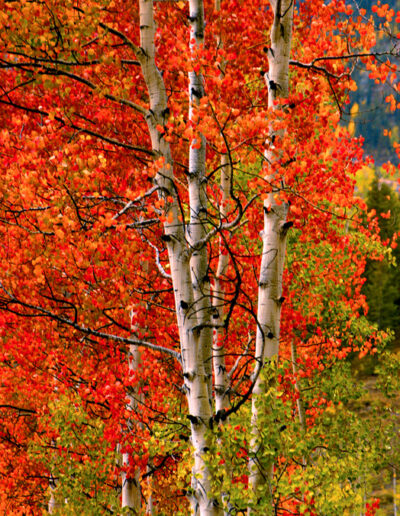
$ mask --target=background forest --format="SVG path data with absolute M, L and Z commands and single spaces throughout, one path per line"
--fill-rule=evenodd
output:
M 391 111 L 389 106 L 385 102 L 385 98 L 392 93 L 391 83 L 379 85 L 371 83 L 366 72 L 356 65 L 355 70 L 355 76 L 358 87 L 357 91 L 351 93 L 351 108 L 348 112 L 344 114 L 344 119 L 351 123 L 353 121 L 356 125 L 350 128 L 356 135 L 364 138 L 364 148 L 366 153 L 373 156 L 377 167 L 380 167 L 383 163 L 392 159 L 393 153 L 392 143 L 400 141 L 398 113 Z M 355 4 L 370 12 L 374 2 L 370 0 L 363 0 Z M 388 46 L 387 40 L 382 36 L 381 40 L 378 39 L 376 48 L 380 50 Z M 393 0 L 386 3 L 395 10 L 400 9 L 400 4 L 398 0 Z

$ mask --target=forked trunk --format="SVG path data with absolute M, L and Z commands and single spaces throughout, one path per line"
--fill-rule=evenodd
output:
M 159 188 L 159 195 L 165 200 L 166 206 L 165 210 L 164 239 L 167 245 L 180 340 L 184 384 L 188 405 L 194 460 L 192 476 L 192 493 L 191 500 L 193 513 L 203 516 L 220 516 L 221 512 L 220 505 L 211 495 L 212 477 L 204 458 L 205 453 L 210 447 L 209 427 L 212 416 L 211 391 L 211 343 L 212 333 L 210 328 L 204 328 L 210 317 L 210 291 L 207 275 L 207 261 L 206 248 L 195 246 L 205 233 L 206 197 L 204 177 L 205 173 L 205 139 L 200 135 L 200 149 L 191 148 L 189 159 L 189 190 L 190 212 L 189 235 L 184 235 L 184 225 L 180 219 L 179 202 L 173 170 L 173 162 L 169 146 L 157 129 L 158 125 L 164 125 L 167 108 L 167 95 L 161 74 L 155 65 L 155 48 L 154 44 L 155 26 L 152 0 L 140 0 L 141 51 L 138 55 L 150 97 L 150 110 L 146 119 L 155 153 L 164 159 L 164 167 L 156 174 L 155 183 Z M 190 4 L 192 32 L 196 31 L 196 37 L 201 37 L 200 31 L 204 29 L 204 18 L 202 2 L 193 0 Z M 202 94 L 203 88 L 201 75 L 192 73 L 189 78 L 191 87 L 190 94 L 192 98 Z

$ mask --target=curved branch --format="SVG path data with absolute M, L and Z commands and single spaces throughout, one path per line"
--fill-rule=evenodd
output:
M 154 151 L 148 149 L 143 147 L 135 146 L 131 144 L 119 141 L 96 132 L 79 126 L 73 123 L 69 123 L 59 116 L 55 116 L 54 119 L 59 122 L 65 126 L 75 130 L 92 136 L 111 144 L 131 150 L 144 153 L 152 157 L 155 155 Z M 16 103 L 12 101 L 5 101 L 0 99 L 0 104 L 8 105 L 27 112 L 39 114 L 43 116 L 48 117 L 49 113 L 43 110 L 22 105 Z
M 31 314 L 25 314 L 12 309 L 8 307 L 8 304 L 16 304 L 39 313 L 30 315 L 35 316 L 39 316 L 48 317 L 54 320 L 71 327 L 82 333 L 122 343 L 146 348 L 151 350 L 168 354 L 180 362 L 181 362 L 181 358 L 180 353 L 165 347 L 154 344 L 150 342 L 139 339 L 122 337 L 117 335 L 109 334 L 89 328 L 76 322 L 61 316 L 46 309 L 39 306 L 32 305 L 20 300 L 6 290 L 1 281 L 0 284 L 0 288 L 5 292 L 9 299 L 7 300 L 0 300 L 0 304 L 5 309 L 12 313 L 22 316 L 28 316 Z

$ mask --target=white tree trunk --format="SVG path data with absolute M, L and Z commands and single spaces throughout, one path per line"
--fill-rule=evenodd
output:
M 222 237 L 220 237 L 220 244 L 218 264 L 214 282 L 213 295 L 213 306 L 214 310 L 213 315 L 217 327 L 214 332 L 213 357 L 213 364 L 215 383 L 215 406 L 216 412 L 223 411 L 229 407 L 229 400 L 227 394 L 228 380 L 225 359 L 225 351 L 222 340 L 225 330 L 223 327 L 219 327 L 223 322 L 225 295 L 220 279 L 225 275 L 229 264 L 229 257 L 227 253 L 224 253 L 224 246 Z M 229 199 L 232 179 L 231 175 L 232 173 L 227 154 L 224 154 L 221 159 L 221 176 L 220 183 L 221 195 L 219 211 L 222 224 L 226 221 L 228 211 L 227 200 Z
M 56 487 L 54 479 L 51 479 L 49 483 L 50 489 L 50 497 L 48 505 L 48 513 L 53 515 L 55 511 L 59 505 L 56 500 L 55 493 L 55 489 Z
M 219 237 L 219 255 L 218 262 L 213 289 L 213 317 L 216 328 L 214 331 L 213 346 L 213 360 L 215 400 L 215 409 L 217 414 L 229 408 L 228 389 L 229 380 L 226 368 L 225 351 L 223 341 L 223 337 L 225 330 L 222 326 L 224 317 L 225 293 L 221 286 L 221 278 L 226 274 L 229 263 L 229 256 L 224 250 L 224 244 L 222 236 Z M 233 171 L 227 154 L 221 155 L 221 167 L 220 188 L 221 194 L 219 206 L 219 211 L 220 223 L 227 223 L 228 207 L 227 203 L 230 196 L 232 185 L 232 177 Z M 217 13 L 221 10 L 221 0 L 214 0 L 214 9 Z M 217 35 L 217 47 L 222 49 L 223 45 L 221 35 Z M 221 71 L 221 78 L 223 78 L 226 63 L 223 60 L 220 65 Z
M 301 392 L 301 382 L 298 376 L 297 359 L 297 351 L 296 346 L 293 341 L 291 344 L 292 368 L 296 383 L 295 384 L 296 390 L 299 396 L 296 401 L 297 406 L 300 425 L 301 429 L 305 432 L 306 426 L 306 418 L 304 405 Z M 303 465 L 306 465 L 305 459 L 303 457 Z
M 228 386 L 229 380 L 227 373 L 225 355 L 225 348 L 223 340 L 225 329 L 222 325 L 224 318 L 225 293 L 221 285 L 221 278 L 226 274 L 229 263 L 229 256 L 224 250 L 224 244 L 222 236 L 220 236 L 219 247 L 219 255 L 217 269 L 215 275 L 213 290 L 213 319 L 217 326 L 214 331 L 213 350 L 213 366 L 214 374 L 215 406 L 216 414 L 221 414 L 229 408 Z M 219 209 L 219 215 L 222 223 L 226 222 L 228 211 L 227 201 L 230 197 L 230 193 L 232 180 L 232 170 L 228 157 L 225 153 L 221 158 L 221 174 L 220 183 L 221 195 Z M 226 493 L 222 493 L 222 500 L 227 508 L 224 512 L 224 516 L 228 516 L 230 509 L 229 497 Z M 231 468 L 227 463 L 226 468 L 226 474 L 231 477 Z
M 138 469 L 133 477 L 128 477 L 126 473 L 122 473 L 122 508 L 130 508 L 134 514 L 139 514 L 141 507 L 140 475 L 140 473 Z M 129 362 L 129 371 L 132 372 L 136 371 L 140 363 L 140 352 L 138 346 L 130 346 L 130 350 L 128 358 Z M 136 400 L 137 392 L 127 393 L 129 400 L 127 407 L 128 410 L 135 412 L 137 408 L 137 398 Z M 122 456 L 122 466 L 129 465 L 129 454 L 125 453 Z M 128 423 L 128 429 L 129 427 L 129 421 Z
M 152 0 L 140 0 L 141 50 L 137 48 L 137 54 L 147 86 L 150 98 L 150 111 L 146 119 L 150 133 L 153 149 L 157 156 L 164 158 L 164 167 L 156 174 L 155 183 L 160 189 L 160 196 L 166 200 L 164 232 L 164 239 L 167 245 L 181 347 L 182 366 L 191 427 L 191 435 L 194 457 L 192 481 L 193 495 L 191 499 L 193 513 L 203 516 L 218 516 L 222 513 L 219 503 L 210 496 L 212 480 L 210 472 L 204 460 L 204 454 L 210 447 L 209 437 L 207 433 L 212 416 L 210 384 L 211 378 L 211 331 L 206 332 L 198 325 L 205 323 L 210 302 L 210 297 L 205 264 L 205 249 L 198 248 L 192 253 L 198 238 L 204 235 L 205 206 L 206 202 L 204 181 L 205 161 L 205 141 L 201 140 L 201 147 L 197 151 L 191 150 L 190 159 L 189 195 L 190 199 L 190 247 L 187 246 L 182 221 L 179 220 L 179 205 L 173 176 L 173 163 L 169 146 L 157 129 L 157 125 L 164 125 L 167 108 L 167 97 L 162 77 L 156 66 L 154 40 L 155 29 Z M 191 6 L 192 29 L 198 22 L 204 29 L 204 17 L 201 3 L 193 0 Z M 201 76 L 190 76 L 195 88 L 203 88 Z M 208 333 L 210 342 L 205 341 Z M 209 365 L 205 366 L 205 356 Z
M 264 179 L 273 187 L 264 202 L 264 228 L 261 234 L 263 246 L 259 280 L 256 345 L 256 360 L 263 364 L 268 359 L 277 355 L 279 350 L 280 320 L 280 314 L 282 301 L 282 279 L 284 264 L 286 244 L 288 206 L 284 203 L 277 203 L 275 196 L 279 191 L 273 173 L 268 172 Z M 278 98 L 287 97 L 289 88 L 288 80 L 293 18 L 293 0 L 275 0 L 271 2 L 274 18 L 271 33 L 271 46 L 268 52 L 269 71 L 265 76 L 268 88 L 268 100 L 270 109 L 276 109 L 274 101 Z M 251 445 L 251 458 L 249 462 L 249 482 L 256 500 L 262 495 L 272 496 L 271 485 L 273 470 L 273 464 L 267 464 L 262 460 L 263 450 L 258 424 L 259 408 L 256 400 L 258 396 L 265 392 L 265 384 L 259 376 L 255 384 L 252 408 L 252 429 L 253 437 Z M 267 141 L 269 148 L 266 152 L 266 162 L 271 163 L 278 158 L 273 151 L 273 143 L 276 133 L 273 126 L 270 129 L 270 135 Z
M 194 298 L 199 329 L 199 345 L 202 352 L 209 393 L 210 403 L 212 396 L 212 365 L 211 346 L 212 342 L 211 311 L 210 280 L 208 273 L 208 263 L 207 248 L 205 244 L 199 249 L 192 250 L 190 265 Z M 200 134 L 191 144 L 189 151 L 189 174 L 188 179 L 189 187 L 190 223 L 188 227 L 188 243 L 195 248 L 197 242 L 201 241 L 206 234 L 207 214 L 206 169 L 206 141 L 204 135 Z M 199 46 L 204 44 L 204 9 L 203 0 L 189 0 L 190 40 L 191 51 L 194 52 Z M 191 71 L 189 75 L 189 120 L 194 123 L 194 113 L 204 94 L 204 81 L 202 73 Z

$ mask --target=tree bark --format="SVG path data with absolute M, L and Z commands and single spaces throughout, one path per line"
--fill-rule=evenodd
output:
M 208 265 L 207 246 L 203 245 L 200 249 L 192 250 L 190 265 L 195 303 L 199 328 L 199 344 L 201 351 L 207 380 L 210 403 L 212 398 L 212 365 L 211 346 L 212 342 L 211 311 L 210 279 L 208 273 Z M 190 221 L 188 228 L 188 242 L 194 249 L 197 243 L 205 237 L 207 220 L 206 163 L 206 140 L 203 134 L 199 133 L 190 145 L 189 154 L 189 174 L 188 179 L 189 187 Z M 204 44 L 204 32 L 205 28 L 203 0 L 189 0 L 189 18 L 191 27 L 190 34 L 190 48 L 193 55 L 199 46 Z M 189 119 L 195 127 L 195 111 L 204 95 L 204 79 L 201 72 L 190 71 L 189 76 Z
M 219 250 L 219 256 L 217 268 L 215 276 L 213 292 L 213 303 L 215 322 L 217 327 L 214 333 L 213 356 L 213 364 L 215 383 L 215 408 L 217 413 L 226 409 L 229 407 L 229 400 L 227 394 L 228 380 L 225 359 L 225 351 L 222 340 L 225 330 L 222 326 L 225 300 L 225 294 L 220 281 L 227 271 L 229 260 L 228 254 L 224 252 L 224 246 L 222 237 L 220 237 Z M 225 153 L 221 159 L 221 176 L 220 183 L 221 195 L 219 211 L 221 221 L 225 222 L 227 215 L 227 202 L 230 193 L 232 177 L 231 176 L 232 171 L 229 162 L 228 157 Z
M 282 185 L 277 186 L 273 171 L 268 171 L 264 179 L 272 187 L 264 202 L 264 227 L 260 234 L 263 244 L 259 280 L 256 341 L 256 360 L 261 363 L 277 355 L 279 351 L 280 315 L 282 300 L 282 281 L 286 244 L 288 205 L 277 201 L 276 196 Z M 291 46 L 294 0 L 276 0 L 271 2 L 274 18 L 271 33 L 271 46 L 267 52 L 269 69 L 265 77 L 268 89 L 268 101 L 269 109 L 274 110 L 279 106 L 275 104 L 276 99 L 288 97 L 289 87 L 289 62 Z M 256 400 L 267 390 L 261 374 L 256 381 L 252 405 L 252 428 L 251 457 L 249 463 L 249 482 L 256 501 L 265 494 L 271 497 L 271 512 L 272 510 L 272 485 L 273 463 L 263 460 L 263 448 L 260 429 L 258 423 L 260 408 Z M 280 157 L 274 152 L 273 143 L 275 137 L 279 136 L 272 125 L 267 143 L 269 147 L 265 153 L 266 163 L 270 164 Z M 248 514 L 256 514 L 250 508 Z
M 136 514 L 140 513 L 141 505 L 140 476 L 139 470 L 138 469 L 133 477 L 128 477 L 126 473 L 122 473 L 122 508 L 129 507 L 132 513 Z M 136 371 L 140 363 L 140 352 L 137 346 L 130 346 L 129 359 L 129 371 Z M 130 401 L 127 408 L 133 412 L 137 410 L 137 398 L 136 400 L 137 393 L 128 393 L 127 395 Z M 129 454 L 125 452 L 122 456 L 122 466 L 129 465 Z
M 50 498 L 48 504 L 48 513 L 53 515 L 58 506 L 55 495 L 55 487 L 56 489 L 55 480 L 51 479 L 49 483 L 50 491 Z
M 298 376 L 297 359 L 297 351 L 295 343 L 292 340 L 291 347 L 292 365 L 293 375 L 294 373 L 296 383 L 295 384 L 296 390 L 298 394 L 298 397 L 296 401 L 298 411 L 299 421 L 302 431 L 305 431 L 306 427 L 306 418 L 304 405 L 302 396 L 301 391 L 301 382 Z M 303 465 L 306 465 L 305 459 L 303 457 Z
M 152 0 L 140 0 L 141 52 L 138 56 L 150 98 L 150 110 L 146 119 L 150 133 L 153 149 L 157 156 L 164 158 L 164 165 L 155 177 L 155 183 L 159 187 L 160 195 L 166 202 L 165 209 L 164 237 L 167 246 L 175 300 L 176 312 L 180 341 L 184 384 L 188 405 L 194 460 L 192 475 L 192 490 L 191 501 L 193 513 L 203 516 L 219 516 L 221 512 L 220 504 L 211 495 L 212 476 L 203 456 L 210 447 L 210 437 L 208 432 L 212 414 L 210 385 L 211 381 L 211 330 L 205 331 L 202 325 L 208 320 L 210 303 L 209 282 L 206 277 L 206 248 L 196 248 L 196 242 L 205 234 L 206 196 L 204 179 L 205 171 L 205 139 L 200 135 L 200 149 L 191 149 L 189 159 L 189 177 L 190 219 L 188 241 L 187 245 L 184 232 L 184 224 L 179 219 L 179 206 L 177 190 L 174 183 L 173 162 L 169 145 L 157 130 L 157 125 L 164 125 L 165 113 L 167 113 L 167 95 L 161 74 L 155 65 L 155 48 L 154 44 L 155 26 Z M 202 1 L 191 0 L 190 7 L 192 22 L 191 34 L 196 33 L 196 38 L 200 38 L 204 25 L 204 17 Z M 197 92 L 190 90 L 191 102 L 196 94 L 203 95 L 203 78 L 193 73 L 189 76 L 191 88 L 195 88 Z

